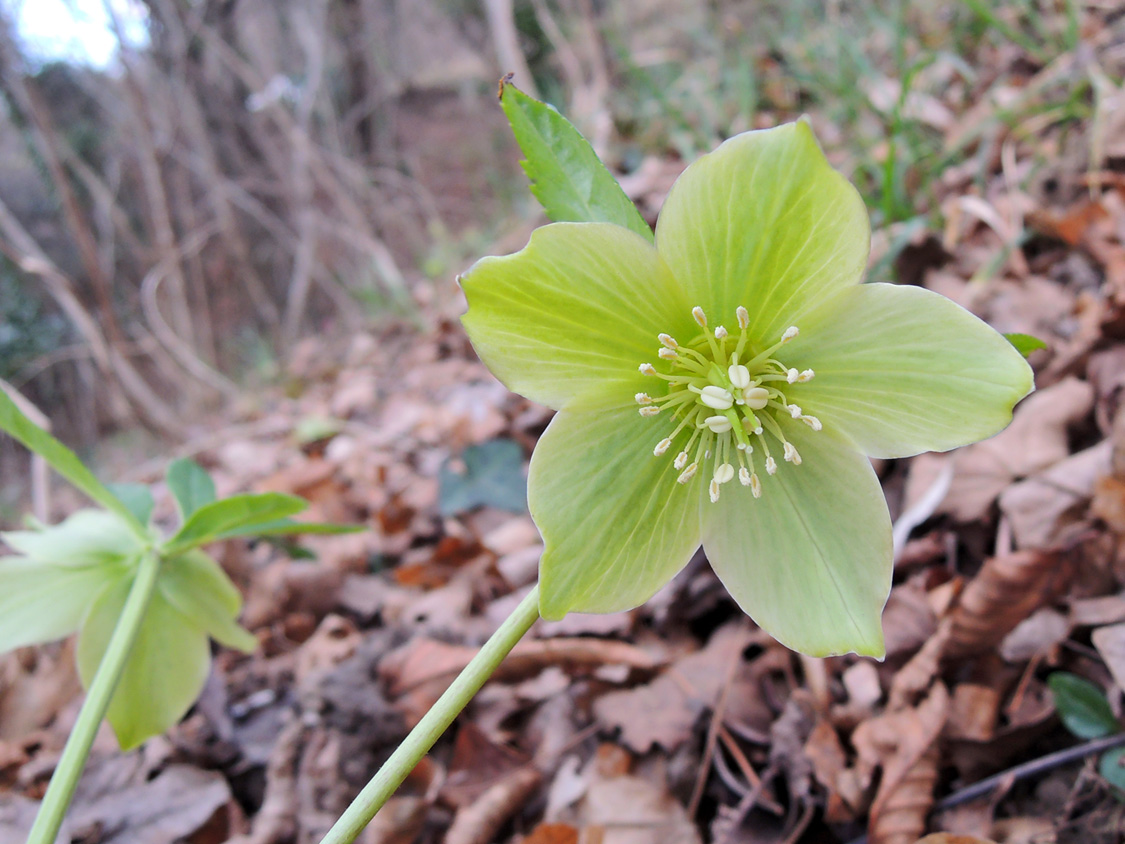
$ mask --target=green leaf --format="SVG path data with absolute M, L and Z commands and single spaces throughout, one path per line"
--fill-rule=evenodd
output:
M 275 520 L 296 514 L 307 507 L 307 502 L 298 497 L 279 493 L 237 495 L 205 505 L 196 510 L 165 546 L 165 553 L 171 555 L 215 540 L 226 533 L 247 525 Z
M 686 340 L 698 330 L 691 316 L 691 305 L 651 244 L 618 226 L 601 223 L 556 223 L 536 229 L 524 250 L 509 256 L 483 258 L 460 279 L 470 307 L 461 320 L 480 358 L 509 389 L 559 410 L 569 400 L 613 382 L 624 385 L 620 393 L 630 399 L 635 392 L 653 387 L 637 370 L 642 362 L 657 361 L 658 335 L 662 331 Z
M 785 391 L 788 399 L 823 422 L 825 428 L 842 432 L 871 456 L 885 458 L 905 457 L 924 451 L 944 451 L 992 436 L 1010 423 L 1013 406 L 1033 388 L 1033 372 L 1025 360 L 991 327 L 947 298 L 918 287 L 875 283 L 854 286 L 825 301 L 797 324 L 802 333 L 784 350 L 785 365 L 816 372 L 811 382 L 794 384 Z
M 1065 727 L 1075 736 L 1085 739 L 1099 738 L 1119 732 L 1120 726 L 1110 707 L 1102 690 L 1090 681 L 1068 672 L 1054 672 L 1048 678 L 1048 685 L 1052 693 L 1057 711 Z
M 540 606 L 543 617 L 554 620 L 570 612 L 616 612 L 633 608 L 647 600 L 685 566 L 699 545 L 700 488 L 678 484 L 672 454 L 657 460 L 652 448 L 664 433 L 654 429 L 632 406 L 603 409 L 565 409 L 555 416 L 533 452 L 529 481 L 530 511 L 544 538 L 545 548 L 540 564 Z
M 144 544 L 123 519 L 114 513 L 93 509 L 84 509 L 74 513 L 62 522 L 39 530 L 5 532 L 0 535 L 6 544 L 17 552 L 38 562 L 64 566 L 93 566 L 113 564 L 135 557 L 144 549 Z
M 265 537 L 276 536 L 286 536 L 306 534 L 311 535 L 337 535 L 361 532 L 366 528 L 361 525 L 344 525 L 328 523 L 302 522 L 286 518 L 243 525 L 218 535 L 217 540 L 243 536 Z
M 241 595 L 222 569 L 211 557 L 201 551 L 194 550 L 163 562 L 157 583 L 158 589 L 172 605 L 221 644 L 249 653 L 256 649 L 258 643 L 256 638 L 236 622 L 242 603 Z
M 84 566 L 53 565 L 21 557 L 0 558 L 0 652 L 56 640 L 74 633 L 79 627 L 89 608 L 102 591 L 116 581 L 127 577 L 134 567 L 131 561 L 122 560 L 108 565 Z
M 703 545 L 712 566 L 734 599 L 764 630 L 790 648 L 816 657 L 854 652 L 879 658 L 885 653 L 880 614 L 890 592 L 892 568 L 891 525 L 883 493 L 868 458 L 835 439 L 828 430 L 815 433 L 799 422 L 778 416 L 777 423 L 803 459 L 800 465 L 785 462 L 772 477 L 765 470 L 762 448 L 747 456 L 761 478 L 762 498 L 753 499 L 751 488 L 732 482 L 723 487 L 718 503 L 702 503 Z M 782 454 L 781 443 L 771 437 L 771 451 Z
M 527 95 L 508 82 L 501 83 L 501 104 L 526 160 L 521 163 L 531 183 L 531 189 L 551 220 L 558 222 L 606 222 L 622 226 L 652 241 L 653 232 L 589 144 L 573 125 L 554 108 Z
M 182 718 L 201 692 L 210 667 L 210 650 L 206 632 L 172 605 L 159 589 L 153 594 L 108 709 L 107 717 L 123 750 L 132 749 L 151 737 L 160 734 Z M 83 624 L 77 647 L 77 662 L 82 683 L 88 688 L 103 657 L 132 585 L 132 578 L 126 578 L 102 591 Z
M 214 483 L 211 477 L 198 463 L 188 458 L 183 458 L 175 461 L 169 465 L 166 475 L 166 481 L 175 499 L 182 521 L 186 522 L 196 510 L 215 501 L 216 495 Z
M 1104 779 L 1120 791 L 1125 791 L 1125 748 L 1115 748 L 1103 754 L 1100 759 L 1098 766 L 1099 772 Z
M 148 485 L 136 483 L 114 483 L 107 485 L 110 490 L 128 509 L 140 524 L 148 526 L 154 506 L 154 500 Z
M 40 455 L 60 474 L 95 502 L 124 518 L 135 534 L 148 538 L 145 526 L 137 520 L 126 505 L 120 500 L 87 469 L 72 451 L 26 417 L 4 391 L 0 388 L 0 428 L 32 451 Z
M 495 439 L 482 444 L 466 448 L 461 457 L 465 470 L 457 473 L 448 462 L 441 470 L 440 479 L 439 509 L 444 517 L 467 511 L 478 506 L 490 506 L 514 512 L 524 512 L 527 508 L 527 483 L 522 470 L 523 455 L 520 446 L 511 440 Z
M 1031 353 L 1038 350 L 1047 348 L 1046 342 L 1032 335 L 1020 333 L 1007 333 L 1003 335 L 1016 349 L 1024 358 L 1029 357 Z

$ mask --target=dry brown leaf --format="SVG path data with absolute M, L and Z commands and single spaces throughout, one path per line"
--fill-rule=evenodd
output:
M 521 844 L 579 844 L 579 833 L 577 829 L 569 824 L 553 823 L 546 823 L 536 826 L 529 835 L 522 840 Z
M 476 801 L 459 809 L 444 839 L 444 844 L 489 844 L 495 840 L 495 836 L 505 822 L 525 808 L 526 801 L 539 785 L 542 778 L 538 771 L 531 767 L 524 767 L 513 771 L 487 788 Z
M 989 686 L 972 683 L 960 683 L 954 688 L 945 732 L 948 737 L 979 742 L 989 741 L 994 735 L 1001 702 L 1001 693 L 999 689 Z
M 918 840 L 915 844 L 998 844 L 990 839 L 984 839 L 973 836 L 952 834 L 943 832 L 930 834 Z
M 1117 624 L 1095 629 L 1091 635 L 1092 641 L 1113 677 L 1114 681 L 1119 688 L 1125 689 L 1125 624 Z

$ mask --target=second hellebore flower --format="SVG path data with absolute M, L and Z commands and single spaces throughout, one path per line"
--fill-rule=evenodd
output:
M 654 245 L 624 227 L 600 223 L 556 223 L 539 228 L 522 252 L 480 260 L 461 280 L 470 306 L 463 323 L 482 360 L 512 390 L 559 411 L 535 448 L 529 475 L 529 506 L 546 544 L 540 567 L 541 613 L 551 620 L 572 611 L 613 612 L 641 605 L 685 565 L 701 542 L 715 571 L 739 605 L 762 627 L 792 649 L 815 655 L 885 652 L 880 617 L 892 580 L 891 522 L 881 488 L 868 459 L 946 450 L 994 435 L 1010 421 L 1013 405 L 1033 388 L 1031 368 L 1001 335 L 953 302 L 919 287 L 860 283 L 869 251 L 869 221 L 859 193 L 829 165 L 805 121 L 734 137 L 687 168 L 670 191 L 659 218 Z

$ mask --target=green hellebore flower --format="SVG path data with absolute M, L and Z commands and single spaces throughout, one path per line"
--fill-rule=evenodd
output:
M 804 121 L 732 138 L 684 170 L 667 197 L 656 228 L 655 246 L 621 226 L 601 223 L 558 223 L 539 228 L 522 252 L 480 260 L 461 280 L 470 307 L 462 322 L 482 360 L 509 388 L 559 411 L 535 448 L 529 475 L 529 506 L 546 544 L 540 568 L 541 615 L 554 620 L 572 611 L 613 613 L 642 604 L 682 568 L 701 542 L 714 569 L 735 600 L 759 625 L 792 649 L 818 656 L 854 652 L 880 657 L 885 652 L 880 618 L 892 581 L 891 523 L 880 485 L 868 460 L 946 450 L 994 435 L 1010 421 L 1013 405 L 1032 389 L 1032 370 L 1012 346 L 985 323 L 938 294 L 914 287 L 860 283 L 869 252 L 869 224 L 861 196 L 827 161 Z

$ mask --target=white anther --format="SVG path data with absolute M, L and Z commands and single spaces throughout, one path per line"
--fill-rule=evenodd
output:
M 796 448 L 791 443 L 787 442 L 784 445 L 784 459 L 796 465 L 801 465 L 802 460 Z
M 732 364 L 728 369 L 728 376 L 732 384 L 736 389 L 743 390 L 749 386 L 750 382 L 750 375 L 748 369 L 744 365 L 736 364 Z
M 676 340 L 666 333 L 659 333 L 658 338 L 662 345 L 669 349 L 675 349 L 679 347 Z
M 787 382 L 790 384 L 796 383 L 799 378 L 799 374 L 798 370 L 794 368 L 790 368 L 786 374 Z
M 656 374 L 656 370 L 651 364 L 647 363 L 642 363 L 639 367 L 639 372 L 643 375 L 650 376 Z
M 790 404 L 786 406 L 786 408 L 790 414 L 793 419 L 799 419 L 803 416 L 802 409 L 798 405 L 794 404 Z
M 700 326 L 706 328 L 707 326 L 707 319 L 701 307 L 697 306 L 692 309 L 693 318 Z
M 704 425 L 714 433 L 719 434 L 728 432 L 732 429 L 732 425 L 730 421 L 726 416 L 719 415 L 716 415 L 705 418 Z
M 765 407 L 768 403 L 770 395 L 767 389 L 760 387 L 750 387 L 743 390 L 742 397 L 746 406 L 753 410 L 759 410 Z
M 638 412 L 643 417 L 651 417 L 660 413 L 660 408 L 656 406 L 646 406 L 639 408 Z
M 651 404 L 653 400 L 647 393 L 640 392 L 635 394 L 635 401 L 640 405 L 646 405 Z
M 683 451 L 678 454 L 674 460 L 673 465 L 676 470 L 681 470 L 687 465 L 688 455 L 686 451 Z
M 724 326 L 720 325 L 715 329 L 714 334 L 716 339 L 721 340 L 725 339 L 728 335 L 728 333 Z
M 751 486 L 751 475 L 746 467 L 741 467 L 739 470 L 738 475 L 740 483 L 744 486 Z
M 800 373 L 797 380 L 802 383 L 805 383 L 812 380 L 815 375 L 814 370 L 810 369 L 806 369 Z
M 661 359 L 668 360 L 677 360 L 678 358 L 677 352 L 668 348 L 662 348 L 658 351 L 658 355 Z
M 734 467 L 728 463 L 723 463 L 715 468 L 713 479 L 719 484 L 724 484 L 732 480 L 735 475 Z
M 730 408 L 733 404 L 734 400 L 732 395 L 722 387 L 710 385 L 701 389 L 700 396 L 700 400 L 704 405 L 717 410 L 725 410 Z
M 750 478 L 753 497 L 757 499 L 761 497 L 762 491 L 760 480 L 756 473 L 752 473 Z
M 709 488 L 709 495 L 711 503 L 717 503 L 720 496 L 720 487 L 717 481 L 713 479 L 710 483 Z
M 738 323 L 740 329 L 745 330 L 749 324 L 749 317 L 747 309 L 742 306 L 738 306 L 736 310 L 736 315 Z
M 818 417 L 802 415 L 801 420 L 813 430 L 818 431 L 822 430 L 822 425 Z
M 795 326 L 791 326 L 786 329 L 782 336 L 781 341 L 784 344 L 789 342 L 799 335 L 799 329 Z
M 777 466 L 776 462 L 772 456 L 766 458 L 765 465 L 767 473 L 771 476 L 775 474 L 777 470 Z
M 687 483 L 695 474 L 698 468 L 698 464 L 693 462 L 683 471 L 677 479 L 678 483 L 683 484 Z
M 670 438 L 665 438 L 656 445 L 653 450 L 654 456 L 661 456 L 666 453 L 671 444 Z

